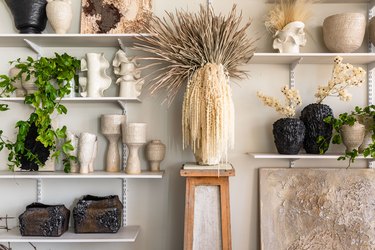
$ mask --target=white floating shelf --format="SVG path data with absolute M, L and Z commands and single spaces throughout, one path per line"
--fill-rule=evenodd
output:
M 88 97 L 71 97 L 67 98 L 63 98 L 62 101 L 65 102 L 73 102 L 71 103 L 78 102 L 82 102 L 99 103 L 103 103 L 107 102 L 107 103 L 120 101 L 127 102 L 140 102 L 142 101 L 138 98 L 134 98 L 114 97 L 102 97 L 98 98 Z M 17 102 L 24 102 L 24 98 L 22 97 L 3 97 L 5 98 L 0 98 L 0 101 Z
M 318 2 L 316 3 L 334 3 L 338 4 L 347 3 L 368 3 L 372 0 L 321 0 Z M 273 3 L 276 1 L 274 0 L 268 0 L 265 2 L 269 3 Z
M 333 159 L 337 160 L 338 157 L 343 156 L 339 154 L 303 154 L 291 155 L 287 155 L 275 153 L 247 153 L 255 159 L 288 159 L 292 160 L 303 159 Z M 366 158 L 362 156 L 359 156 L 355 158 L 358 159 L 363 159 L 372 160 L 372 158 Z
M 26 39 L 42 47 L 119 47 L 118 38 L 126 45 L 130 45 L 137 41 L 135 37 L 144 36 L 150 36 L 150 34 L 62 34 L 64 35 L 56 34 L 0 34 L 0 41 L 1 39 L 0 47 L 28 47 L 28 46 L 24 39 Z
M 20 243 L 22 242 L 27 243 L 27 242 L 50 243 L 70 243 L 75 242 L 86 243 L 121 242 L 135 242 L 140 230 L 140 226 L 128 226 L 120 228 L 117 233 L 93 234 L 76 234 L 71 230 L 70 230 L 59 237 L 46 237 L 32 236 L 34 237 L 26 236 L 21 236 L 18 227 L 11 230 L 7 232 L 2 230 L 0 233 L 0 242 Z
M 140 174 L 127 174 L 123 172 L 114 173 L 102 171 L 96 171 L 92 173 L 87 174 L 73 173 L 65 173 L 61 171 L 50 172 L 24 171 L 18 172 L 4 171 L 0 171 L 0 179 L 117 179 L 159 179 L 163 178 L 164 171 L 153 172 L 149 171 L 144 171 Z
M 296 54 L 286 53 L 254 53 L 253 57 L 250 61 L 251 64 L 291 64 L 296 62 L 301 59 L 300 64 L 333 64 L 333 60 L 335 56 L 340 56 L 344 58 L 344 63 L 359 64 L 367 64 L 375 62 L 375 53 L 300 53 Z

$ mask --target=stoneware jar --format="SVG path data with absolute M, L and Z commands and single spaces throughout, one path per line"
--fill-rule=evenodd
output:
M 366 19 L 364 15 L 360 13 L 344 13 L 330 16 L 325 19 L 323 23 L 323 34 L 324 42 L 327 47 L 331 52 L 346 53 L 350 53 L 355 51 L 361 47 L 364 38 L 366 26 Z
M 355 122 L 353 126 L 345 125 L 342 126 L 341 130 L 341 134 L 343 143 L 346 147 L 346 152 L 350 152 L 354 150 L 354 149 L 358 150 L 358 147 L 362 144 L 365 134 L 365 127 L 364 125 L 357 122 Z
M 73 14 L 72 13 L 71 1 L 69 0 L 47 0 L 46 12 L 48 19 L 48 20 L 53 28 L 57 34 L 64 34 L 70 29 Z
M 164 160 L 166 150 L 166 146 L 159 140 L 151 140 L 146 146 L 146 158 L 149 162 L 151 171 L 160 171 L 160 162 Z

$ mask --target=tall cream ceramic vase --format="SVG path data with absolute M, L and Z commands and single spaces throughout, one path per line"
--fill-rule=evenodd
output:
M 160 164 L 164 159 L 166 150 L 166 146 L 159 140 L 153 140 L 149 142 L 146 147 L 146 158 L 149 162 L 151 172 L 152 171 L 160 171 Z
M 139 149 L 142 145 L 146 143 L 146 131 L 147 123 L 127 123 L 126 125 L 122 124 L 122 134 L 123 142 L 126 143 L 129 149 L 129 154 L 127 164 L 125 171 L 128 174 L 140 174 L 141 170 L 140 161 L 138 153 Z
M 121 125 L 124 124 L 126 120 L 125 115 L 120 115 L 112 114 L 114 115 L 107 114 L 109 115 L 101 115 L 101 132 L 107 139 L 109 144 L 108 145 L 106 159 L 106 168 L 105 166 L 107 172 L 120 172 L 120 155 L 118 145 L 119 140 L 121 136 Z
M 364 15 L 360 13 L 344 13 L 330 16 L 325 19 L 323 23 L 323 34 L 324 42 L 327 47 L 331 52 L 346 53 L 350 53 L 355 51 L 361 47 L 364 38 L 366 27 L 366 19 Z
M 46 12 L 48 20 L 53 28 L 57 34 L 66 34 L 69 29 L 71 25 L 73 13 L 72 12 L 71 1 L 69 0 L 47 0 Z

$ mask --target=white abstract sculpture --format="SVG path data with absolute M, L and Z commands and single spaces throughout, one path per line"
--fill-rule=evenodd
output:
M 106 71 L 109 67 L 109 63 L 104 56 L 104 53 L 87 53 L 85 58 L 81 59 L 81 71 L 87 71 L 87 79 L 81 76 L 79 84 L 81 88 L 81 95 L 84 97 L 104 97 L 104 91 L 110 87 L 111 83 L 111 78 L 107 75 Z
M 305 46 L 306 44 L 306 36 L 304 31 L 304 27 L 305 27 L 304 23 L 299 21 L 294 21 L 289 23 L 281 30 L 276 32 L 274 38 L 273 47 L 274 49 L 278 49 L 280 53 L 299 53 L 299 47 L 301 46 Z
M 114 68 L 114 73 L 120 77 L 117 79 L 116 84 L 119 84 L 120 86 L 119 96 L 127 98 L 137 98 L 141 93 L 142 85 L 144 84 L 144 80 L 140 78 L 140 72 L 139 65 L 136 61 L 136 57 L 128 58 L 126 54 L 123 50 L 119 49 L 116 53 L 112 64 Z
M 82 174 L 86 174 L 90 172 L 90 163 L 92 166 L 95 156 L 96 156 L 97 136 L 94 134 L 84 132 L 86 133 L 80 133 L 78 152 L 78 157 L 80 165 L 80 173 Z

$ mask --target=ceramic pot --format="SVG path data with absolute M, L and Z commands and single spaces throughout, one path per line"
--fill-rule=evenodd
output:
M 347 125 L 343 125 L 341 128 L 341 135 L 343 143 L 346 147 L 346 152 L 350 152 L 354 150 L 358 150 L 358 148 L 362 143 L 364 138 L 365 132 L 365 127 L 364 125 L 359 123 L 360 122 L 355 122 L 353 126 Z
M 306 129 L 305 133 L 305 137 L 303 145 L 306 153 L 315 154 L 320 154 L 319 146 L 317 143 L 318 136 L 322 136 L 330 141 L 332 134 L 332 125 L 324 122 L 324 119 L 329 116 L 333 117 L 333 113 L 331 108 L 327 105 L 323 104 L 319 104 L 313 103 L 315 104 L 310 104 L 305 107 L 301 112 L 300 118 L 304 123 Z
M 365 133 L 363 141 L 361 145 L 359 146 L 358 151 L 361 153 L 371 144 L 373 143 L 372 136 L 373 136 L 373 132 L 372 128 L 374 124 L 374 120 L 372 116 L 362 115 L 357 117 L 358 122 L 364 125 L 365 127 Z
M 274 140 L 277 150 L 279 154 L 298 154 L 303 145 L 305 134 L 305 128 L 304 123 L 300 120 L 296 118 L 283 118 L 276 121 L 273 125 L 273 130 Z
M 86 174 L 90 172 L 89 164 L 92 163 L 92 159 L 94 155 L 95 151 L 95 144 L 97 140 L 97 136 L 95 134 L 87 133 L 81 133 L 80 135 L 78 151 L 78 157 L 80 165 L 80 173 L 82 174 Z
M 106 157 L 106 168 L 105 166 L 107 172 L 120 172 L 120 155 L 119 151 L 118 144 L 121 134 L 121 125 L 126 123 L 126 119 L 125 115 L 101 115 L 101 132 L 107 139 L 109 143 L 108 145 Z
M 69 29 L 71 25 L 72 17 L 73 13 L 72 12 L 71 1 L 69 0 L 47 0 L 46 13 L 49 21 L 53 29 L 54 29 L 57 34 L 65 34 Z
M 147 123 L 129 123 L 127 124 L 122 124 L 122 134 L 123 142 L 126 143 L 129 149 L 129 154 L 126 167 L 125 172 L 129 174 L 137 174 L 141 173 L 141 169 L 139 156 L 138 152 L 140 147 L 146 142 L 146 131 Z
M 26 91 L 23 87 L 21 78 L 17 78 L 18 79 L 14 79 L 16 80 L 12 82 L 13 87 L 15 87 L 16 88 L 15 93 L 16 93 L 16 97 L 24 97 L 26 93 Z M 21 69 L 14 67 L 10 68 L 10 69 L 8 74 L 10 78 L 16 78 L 19 73 L 21 70 Z
M 74 227 L 75 233 L 116 233 L 120 229 L 122 221 L 122 212 L 123 206 L 119 199 L 118 195 L 112 195 L 103 197 L 87 195 L 78 201 L 77 205 L 74 207 L 73 211 Z
M 166 150 L 166 146 L 159 140 L 151 140 L 146 146 L 146 158 L 149 162 L 151 172 L 152 171 L 160 171 L 160 162 L 164 160 Z
M 46 12 L 46 8 L 47 0 L 5 0 L 6 3 L 11 11 L 14 18 L 15 26 L 22 34 L 31 33 L 39 34 L 45 29 L 47 20 Z
M 323 34 L 324 42 L 327 47 L 331 52 L 346 53 L 350 53 L 355 51 L 361 47 L 364 38 L 366 27 L 366 19 L 364 15 L 360 13 L 344 13 L 330 16 L 324 19 L 323 26 Z
M 299 53 L 299 50 L 301 46 L 305 46 L 306 44 L 306 38 L 305 34 L 304 29 L 305 26 L 303 22 L 297 21 L 296 21 L 288 23 L 282 30 L 276 32 L 274 36 L 273 47 L 274 49 L 278 49 L 280 53 Z
M 82 87 L 81 95 L 85 97 L 104 97 L 104 91 L 110 87 L 111 83 L 111 78 L 107 75 L 106 71 L 109 67 L 109 63 L 104 56 L 104 53 L 87 53 L 85 58 L 81 59 L 81 71 L 87 71 L 87 81 L 81 81 L 81 77 L 79 82 L 81 89 Z
M 47 205 L 40 203 L 32 203 L 26 207 L 26 211 L 19 216 L 20 232 L 22 236 L 40 236 L 57 237 L 61 235 L 68 230 L 70 211 L 63 205 Z

